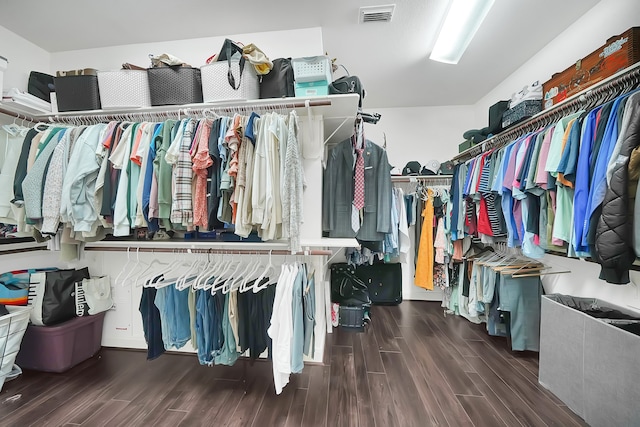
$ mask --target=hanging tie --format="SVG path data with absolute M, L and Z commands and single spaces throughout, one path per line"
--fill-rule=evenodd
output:
M 356 158 L 354 180 L 354 195 L 353 204 L 356 209 L 360 210 L 364 207 L 365 197 L 365 185 L 364 166 L 364 162 L 363 153 L 364 149 L 360 149 L 356 148 L 355 150 L 356 154 Z

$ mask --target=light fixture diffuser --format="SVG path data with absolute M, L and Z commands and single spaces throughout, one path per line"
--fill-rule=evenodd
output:
M 457 64 L 474 36 L 493 5 L 495 0 L 451 0 L 447 14 L 438 36 L 434 47 L 430 55 L 430 59 L 440 62 L 451 64 Z

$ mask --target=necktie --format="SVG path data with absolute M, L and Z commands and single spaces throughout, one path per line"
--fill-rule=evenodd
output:
M 354 180 L 354 197 L 353 204 L 358 211 L 364 207 L 365 192 L 364 188 L 365 184 L 364 171 L 364 162 L 363 153 L 364 149 L 355 149 L 356 155 L 355 171 Z

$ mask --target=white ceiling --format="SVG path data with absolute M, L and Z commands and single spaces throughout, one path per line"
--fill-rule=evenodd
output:
M 358 75 L 367 91 L 366 108 L 473 104 L 497 85 L 600 0 L 497 0 L 459 64 L 450 65 L 429 61 L 428 56 L 448 0 L 397 0 L 392 23 L 357 24 L 359 6 L 387 4 L 389 0 L 333 0 L 315 1 L 293 0 L 247 1 L 175 0 L 58 0 L 44 3 L 40 0 L 0 0 L 0 25 L 51 52 L 149 42 L 315 27 L 322 27 L 324 49 L 348 67 L 352 75 Z

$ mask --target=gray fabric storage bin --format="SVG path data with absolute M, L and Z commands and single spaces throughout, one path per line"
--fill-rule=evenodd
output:
M 640 336 L 623 329 L 622 325 L 632 325 L 640 320 L 640 316 L 632 311 L 592 298 L 576 298 L 554 294 L 542 296 L 539 366 L 539 383 L 553 393 L 592 427 L 640 426 L 640 371 L 637 360 L 640 353 Z M 594 306 L 601 315 L 611 315 L 614 319 L 598 318 L 588 314 Z M 618 320 L 621 316 L 627 320 Z

